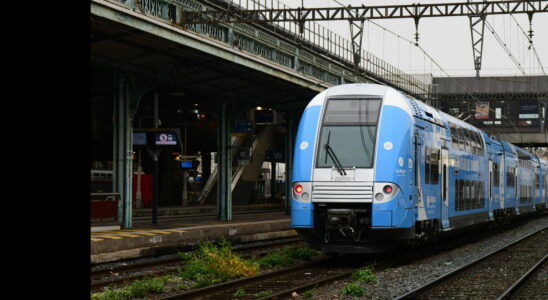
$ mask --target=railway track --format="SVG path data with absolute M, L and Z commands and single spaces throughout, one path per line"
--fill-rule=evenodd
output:
M 394 256 L 390 254 L 364 256 L 356 255 L 349 255 L 333 258 L 325 258 L 319 261 L 309 263 L 238 280 L 176 294 L 161 298 L 161 300 L 194 299 L 278 299 L 290 298 L 293 292 L 301 292 L 319 285 L 350 277 L 354 271 L 368 267 L 376 272 L 390 268 L 396 268 L 419 259 L 425 258 L 462 245 L 475 242 L 500 230 L 500 229 L 478 231 L 473 234 L 461 235 L 455 238 L 448 239 L 432 246 L 410 249 Z M 239 290 L 244 291 L 246 295 L 235 297 L 235 293 Z
M 173 257 L 149 262 L 121 266 L 114 268 L 93 270 L 91 273 L 91 290 L 97 290 L 103 287 L 111 285 L 118 285 L 132 281 L 143 279 L 148 276 L 155 275 L 153 276 L 169 274 L 176 272 L 178 268 L 184 265 L 180 257 Z M 276 249 L 291 245 L 294 246 L 301 246 L 306 244 L 298 237 L 293 237 L 280 240 L 265 242 L 241 244 L 233 247 L 234 251 L 239 252 L 243 257 L 260 256 L 266 255 L 274 249 Z
M 513 243 L 492 252 L 470 263 L 444 275 L 408 293 L 396 298 L 397 300 L 410 299 L 510 299 L 515 295 L 523 294 L 525 290 L 519 290 L 530 280 L 536 278 L 535 274 L 543 268 L 546 274 L 546 264 L 548 244 L 548 230 L 544 229 L 531 234 L 518 240 Z M 548 299 L 548 293 L 545 285 L 541 284 L 541 287 L 536 289 L 538 293 L 532 295 L 530 289 L 524 299 Z
M 335 280 L 349 276 L 357 269 L 355 261 L 351 261 L 344 257 L 329 258 L 324 257 L 322 258 L 305 264 L 266 273 L 255 276 L 190 291 L 162 298 L 160 300 L 193 299 L 233 299 L 236 292 L 240 290 L 245 292 L 245 296 L 237 297 L 244 299 L 263 299 L 289 296 L 292 292 L 312 287 L 316 285 Z M 266 293 L 261 297 L 259 294 Z
M 370 256 L 360 260 L 355 256 L 350 256 L 351 264 L 345 264 L 345 257 L 325 259 L 311 262 L 290 268 L 271 272 L 237 280 L 180 293 L 175 291 L 163 294 L 163 298 L 154 298 L 163 300 L 184 299 L 265 299 L 275 298 L 280 299 L 289 298 L 293 292 L 301 292 L 326 283 L 350 277 L 353 272 L 367 266 L 373 268 L 375 272 L 412 263 L 417 260 L 431 256 L 469 243 L 473 243 L 491 235 L 512 228 L 505 226 L 473 231 L 443 240 L 433 246 L 421 247 L 406 250 L 395 256 Z M 245 291 L 244 295 L 235 296 L 238 291 Z M 530 278 L 538 278 L 540 277 L 532 272 Z M 546 261 L 542 265 L 546 272 Z M 529 296 L 521 299 L 531 299 Z M 267 244 L 263 247 L 271 248 Z M 445 299 L 445 296 L 438 299 Z M 525 289 L 521 289 L 518 294 Z

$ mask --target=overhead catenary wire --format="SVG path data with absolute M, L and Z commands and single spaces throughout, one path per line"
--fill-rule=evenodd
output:
M 451 80 L 457 84 L 461 90 L 465 92 L 472 100 L 477 101 L 481 100 L 476 97 L 466 88 L 458 81 L 449 74 L 437 61 L 433 59 L 431 55 L 427 53 L 425 49 L 420 45 L 416 46 L 424 55 L 430 59 L 432 63 L 438 67 L 440 71 L 444 73 L 446 77 L 451 78 Z M 382 26 L 371 20 L 366 20 L 369 22 L 381 28 L 403 40 L 411 44 L 415 44 L 414 42 L 401 36 Z M 501 113 L 501 116 L 507 120 L 512 126 L 515 131 L 519 133 L 519 131 L 512 120 L 507 116 Z M 495 112 L 490 106 L 489 110 Z
M 513 55 L 509 48 L 508 48 L 504 42 L 496 32 L 494 29 L 487 20 L 485 20 L 485 24 L 493 35 L 497 41 L 503 48 L 507 54 L 522 73 L 523 75 L 527 75 L 525 71 L 519 62 L 516 60 L 515 55 Z M 510 31 L 510 36 L 511 34 L 511 29 Z
M 470 98 L 476 101 L 480 101 L 471 92 L 461 84 L 456 79 L 449 75 L 447 71 L 436 61 L 419 45 L 417 45 L 424 55 L 428 57 L 431 61 L 431 63 L 435 64 L 447 77 L 452 79 Z M 485 20 L 486 25 L 495 37 L 499 43 L 507 53 L 512 60 L 524 75 L 526 74 L 522 67 L 520 63 L 515 60 L 515 58 L 507 47 L 505 43 L 500 38 L 492 26 Z M 369 29 L 369 23 L 372 23 L 382 29 L 383 29 L 383 47 L 384 45 L 384 35 L 385 31 L 386 31 L 408 42 L 411 44 L 414 44 L 414 42 L 402 37 L 388 29 L 370 20 L 365 19 L 367 20 Z M 519 131 L 514 123 L 508 116 L 504 114 L 499 114 L 509 122 L 515 131 L 519 133 Z M 503 17 L 504 35 L 506 40 L 506 23 Z M 508 23 L 509 27 L 508 34 L 511 39 L 511 23 Z M 537 59 L 541 67 L 544 74 L 545 74 L 544 69 L 540 63 L 540 59 L 537 53 Z M 346 6 L 345 5 L 336 0 L 332 0 L 342 6 Z M 409 60 L 411 70 L 411 46 L 410 49 L 410 62 Z M 423 62 L 423 72 L 425 72 L 425 66 Z M 495 112 L 490 106 L 489 110 Z M 518 23 L 518 27 L 524 32 L 521 28 Z M 383 48 L 383 56 L 384 54 L 384 46 Z M 370 35 L 368 34 L 368 40 Z M 512 14 L 512 18 L 514 18 Z M 497 136 L 499 135 L 495 133 Z
M 533 51 L 534 55 L 535 55 L 538 62 L 540 68 L 541 68 L 543 75 L 547 75 L 544 69 L 539 56 L 537 52 L 533 42 L 531 39 L 523 29 L 520 25 L 518 21 L 516 19 L 513 14 L 510 14 L 511 18 L 515 21 L 517 26 L 526 38 L 530 44 L 530 46 Z

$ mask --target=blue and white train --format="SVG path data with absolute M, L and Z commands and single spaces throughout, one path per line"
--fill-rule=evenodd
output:
M 337 253 L 369 253 L 386 251 L 404 243 L 435 240 L 438 234 L 484 222 L 503 222 L 516 215 L 546 209 L 548 205 L 548 162 L 518 147 L 495 138 L 469 124 L 409 97 L 390 87 L 374 84 L 347 84 L 329 88 L 313 98 L 303 113 L 296 138 L 292 176 L 292 225 L 315 249 Z

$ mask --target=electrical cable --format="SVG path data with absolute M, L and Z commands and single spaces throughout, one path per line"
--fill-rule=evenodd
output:
M 536 57 L 543 74 L 546 76 L 547 75 L 543 67 L 539 56 L 534 45 L 532 40 L 523 29 L 515 18 L 513 14 L 510 14 L 510 15 L 516 23 L 518 28 L 519 28 L 524 35 L 530 43 L 530 47 L 533 51 L 533 52 Z
M 491 25 L 485 19 L 485 24 L 494 36 L 498 43 L 502 46 L 505 51 L 509 56 L 514 63 L 523 74 L 524 75 L 526 75 L 526 73 L 519 62 L 517 61 L 515 57 L 508 48 L 504 42 L 499 36 Z M 511 43 L 510 46 L 511 48 Z
M 421 45 L 416 46 L 423 52 L 423 55 L 427 56 L 447 77 L 452 79 L 463 91 L 475 101 L 479 101 L 479 99 L 472 95 L 468 89 L 466 88 L 461 84 L 456 79 L 449 75 L 441 65 L 436 61 L 423 49 Z M 515 131 L 519 133 L 519 131 L 515 125 L 508 116 L 504 115 L 501 114 L 501 116 L 507 119 L 514 129 Z M 402 37 L 398 37 L 400 38 L 410 43 L 410 44 L 414 44 L 414 42 Z M 375 23 L 375 22 L 368 20 L 368 21 L 381 28 L 384 28 L 380 25 Z M 391 31 L 387 29 L 385 29 L 389 32 L 393 34 L 398 36 L 398 35 Z M 491 107 L 490 109 L 492 111 L 493 111 Z

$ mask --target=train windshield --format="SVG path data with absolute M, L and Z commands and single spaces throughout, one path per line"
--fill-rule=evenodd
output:
M 381 99 L 379 98 L 360 98 L 358 99 L 329 99 L 324 114 L 320 136 L 320 142 L 316 164 L 317 168 L 329 168 L 333 167 L 338 168 L 342 167 L 347 168 L 357 167 L 366 168 L 371 168 L 373 164 L 374 150 Z

